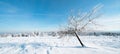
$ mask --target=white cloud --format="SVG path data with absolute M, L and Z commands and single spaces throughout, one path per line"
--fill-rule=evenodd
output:
M 120 31 L 120 13 L 119 15 L 109 16 L 104 16 L 98 19 L 95 20 L 101 25 L 104 25 L 99 27 L 98 26 L 97 30 L 108 31 Z
M 2 11 L 6 13 L 16 13 L 18 10 L 19 9 L 15 7 L 15 6 L 5 2 L 0 1 L 0 5 L 2 6 L 2 10 L 1 8 L 0 11 Z

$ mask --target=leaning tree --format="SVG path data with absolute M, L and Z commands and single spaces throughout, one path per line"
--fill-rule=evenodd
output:
M 91 11 L 87 12 L 81 12 L 83 13 L 78 12 L 77 14 L 73 14 L 68 17 L 68 22 L 66 26 L 64 27 L 65 29 L 65 31 L 69 32 L 73 34 L 74 34 L 75 38 L 76 36 L 78 40 L 82 47 L 84 47 L 85 46 L 81 40 L 78 34 L 78 32 L 82 32 L 88 29 L 89 27 L 90 25 L 91 27 L 91 23 L 92 24 L 96 25 L 96 23 L 94 23 L 94 19 L 98 18 L 102 15 L 97 13 L 98 11 L 101 7 L 101 5 L 96 5 Z

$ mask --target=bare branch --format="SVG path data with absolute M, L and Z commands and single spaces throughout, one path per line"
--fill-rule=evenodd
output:
M 95 21 L 93 20 L 100 17 L 101 15 L 102 14 L 97 14 L 98 10 L 102 7 L 99 3 L 99 5 L 96 5 L 91 11 L 83 13 L 79 12 L 81 13 L 77 13 L 79 14 L 74 16 L 75 15 L 71 15 L 68 19 L 68 24 L 65 26 L 67 26 L 66 29 L 67 27 L 66 31 L 71 33 L 71 31 L 74 35 L 75 33 L 75 35 L 79 41 L 82 46 L 84 46 L 79 37 L 77 33 L 78 31 L 81 32 L 87 29 L 87 26 L 91 26 L 89 25 L 94 24 L 96 25 L 96 23 L 92 21 Z

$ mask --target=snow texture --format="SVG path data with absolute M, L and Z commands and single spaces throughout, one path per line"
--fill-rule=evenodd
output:
M 44 36 L 42 37 L 6 37 L 0 38 L 0 54 L 120 54 L 120 36 L 115 37 L 111 36 L 80 36 L 81 40 L 82 40 L 86 47 L 81 47 L 81 46 L 76 38 L 77 37 L 69 37 L 67 36 L 63 38 L 53 37 L 48 36 Z

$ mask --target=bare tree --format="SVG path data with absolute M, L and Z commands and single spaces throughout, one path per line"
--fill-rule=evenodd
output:
M 101 7 L 101 5 L 96 5 L 91 11 L 84 13 L 79 13 L 76 15 L 77 14 L 73 15 L 70 15 L 70 17 L 68 17 L 68 22 L 66 26 L 65 31 L 69 32 L 75 35 L 82 46 L 83 48 L 85 46 L 81 40 L 78 34 L 78 32 L 82 32 L 88 29 L 89 27 L 90 25 L 91 27 L 91 24 L 97 25 L 94 23 L 94 19 L 95 19 L 101 16 L 102 15 L 97 13 L 97 12 Z

